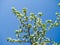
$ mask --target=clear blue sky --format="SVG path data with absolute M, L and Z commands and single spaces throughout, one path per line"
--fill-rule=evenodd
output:
M 9 37 L 15 38 L 15 30 L 19 28 L 18 27 L 19 23 L 17 19 L 12 12 L 11 9 L 13 6 L 18 10 L 21 12 L 22 12 L 22 8 L 26 7 L 28 12 L 29 15 L 29 12 L 33 12 L 37 15 L 38 12 L 42 11 L 44 14 L 43 18 L 42 16 L 43 21 L 47 20 L 48 19 L 52 19 L 53 21 L 56 20 L 55 12 L 58 11 L 59 11 L 59 7 L 57 5 L 59 1 L 60 3 L 60 0 L 0 0 L 0 45 L 21 45 L 17 43 L 15 43 L 13 44 L 6 41 L 6 38 Z M 58 27 L 57 27 L 47 32 L 47 37 L 51 38 L 52 39 L 57 42 L 60 42 L 60 26 Z M 31 44 L 27 44 L 25 45 L 29 45 Z M 23 45 L 24 45 L 24 44 L 23 43 Z

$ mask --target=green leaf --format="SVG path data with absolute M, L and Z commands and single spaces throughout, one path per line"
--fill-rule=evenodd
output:
M 27 21 L 28 21 L 28 16 L 24 17 L 24 20 Z
M 23 8 L 23 12 L 26 13 L 27 9 L 25 8 Z
M 12 7 L 12 10 L 13 12 L 16 11 L 15 7 Z
M 60 15 L 58 14 L 60 13 L 56 12 L 56 16 Z
M 41 12 L 39 12 L 38 15 L 41 16 L 44 14 Z
M 57 20 L 60 20 L 60 18 L 57 18 Z
M 59 24 L 60 23 L 56 22 L 55 21 L 54 26 L 59 26 Z
M 9 37 L 6 39 L 8 41 L 13 39 Z
M 16 15 L 19 14 L 21 13 L 19 11 L 15 11 Z
M 39 45 L 46 45 L 46 42 L 41 42 L 41 44 Z
M 60 3 L 58 3 L 59 8 L 60 7 Z
M 21 28 L 20 30 L 16 30 L 16 34 L 24 32 L 23 31 Z
M 23 41 L 19 39 L 18 39 L 14 41 L 20 43 Z
M 52 23 L 52 20 L 46 20 L 46 23 Z
M 37 31 L 37 27 L 35 26 L 33 27 L 34 31 Z
M 46 29 L 46 24 L 42 24 L 42 29 Z
M 28 28 L 31 28 L 33 26 L 30 24 L 28 24 Z
M 25 8 L 23 8 L 24 17 L 25 16 L 26 16 L 27 9 Z
M 36 19 L 36 15 L 33 14 L 35 13 L 30 13 L 30 18 L 31 20 L 35 20 Z
M 8 41 L 14 43 L 15 41 L 15 39 L 13 39 L 9 37 L 10 38 L 5 39 Z
M 40 43 L 36 42 L 31 45 L 38 45 Z
M 35 34 L 30 35 L 29 39 L 30 38 L 31 40 L 34 36 L 34 35 Z
M 19 34 L 17 32 L 16 37 L 19 38 L 20 38 Z

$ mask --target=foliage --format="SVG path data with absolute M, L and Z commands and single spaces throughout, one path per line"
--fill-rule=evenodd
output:
M 52 43 L 52 45 L 60 45 L 60 44 L 57 43 L 52 40 L 50 40 L 50 39 L 46 37 L 46 32 L 50 30 L 55 27 L 60 26 L 60 13 L 56 12 L 57 19 L 56 19 L 54 23 L 52 20 L 46 20 L 44 24 L 42 21 L 41 16 L 43 16 L 43 13 L 41 12 L 38 13 L 38 15 L 33 14 L 35 13 L 30 13 L 30 14 L 29 18 L 26 13 L 27 13 L 27 12 L 26 8 L 23 8 L 22 12 L 23 10 L 23 14 L 22 14 L 17 10 L 16 10 L 13 6 L 12 11 L 17 17 L 19 20 L 20 24 L 19 28 L 21 29 L 16 30 L 15 35 L 16 33 L 16 37 L 19 39 L 13 39 L 9 37 L 8 39 L 7 37 L 7 41 L 14 43 L 15 42 L 21 43 L 28 42 L 32 44 L 30 45 L 47 45 L 48 44 L 49 45 L 49 43 Z M 60 3 L 58 3 L 59 8 L 60 7 Z M 24 34 L 22 36 L 19 34 Z M 30 23 L 31 21 L 32 23 L 33 24 Z M 47 26 L 48 25 L 50 26 Z

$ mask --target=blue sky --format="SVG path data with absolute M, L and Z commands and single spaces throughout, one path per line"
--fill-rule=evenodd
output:
M 14 15 L 11 10 L 12 7 L 14 7 L 21 12 L 22 12 L 22 8 L 26 7 L 29 15 L 30 11 L 31 12 L 35 13 L 37 15 L 38 12 L 42 11 L 44 15 L 42 18 L 43 20 L 44 21 L 48 19 L 52 19 L 53 21 L 56 20 L 55 12 L 60 10 L 59 9 L 59 8 L 57 4 L 60 2 L 60 0 L 0 0 L 0 45 L 21 45 L 17 43 L 15 43 L 13 44 L 6 41 L 6 38 L 9 37 L 15 38 L 15 30 L 18 29 L 19 22 L 18 21 L 18 20 Z M 47 37 L 51 38 L 52 39 L 57 42 L 60 42 L 60 26 L 55 28 L 54 28 L 51 30 L 47 32 Z M 25 44 L 28 45 L 30 44 Z

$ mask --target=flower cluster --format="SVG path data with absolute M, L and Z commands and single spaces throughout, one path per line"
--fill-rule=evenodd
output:
M 53 41 L 46 37 L 46 33 L 49 29 L 50 30 L 55 27 L 60 26 L 60 13 L 56 12 L 57 19 L 56 19 L 54 23 L 52 20 L 48 20 L 44 21 L 47 23 L 43 23 L 41 17 L 42 15 L 43 17 L 43 13 L 41 12 L 38 13 L 38 15 L 33 14 L 35 13 L 30 13 L 30 14 L 29 18 L 26 13 L 27 13 L 27 12 L 26 8 L 23 8 L 22 12 L 23 10 L 23 14 L 22 14 L 13 7 L 12 10 L 15 15 L 16 15 L 19 20 L 20 24 L 20 28 L 19 26 L 20 29 L 15 31 L 17 32 L 15 33 L 17 38 L 19 39 L 6 38 L 8 39 L 6 40 L 13 43 L 16 42 L 20 43 L 24 42 L 28 42 L 32 44 L 30 45 L 48 45 L 46 44 L 50 45 L 48 44 L 52 43 L 52 45 L 60 45 L 60 44 L 57 43 Z M 33 20 L 33 23 L 32 24 L 30 23 L 29 22 L 30 19 L 32 23 Z M 60 3 L 58 3 L 59 8 L 60 7 Z M 23 34 L 21 37 L 20 34 Z M 51 24 L 48 26 L 46 25 Z M 33 33 L 32 34 L 32 32 L 33 32 Z

